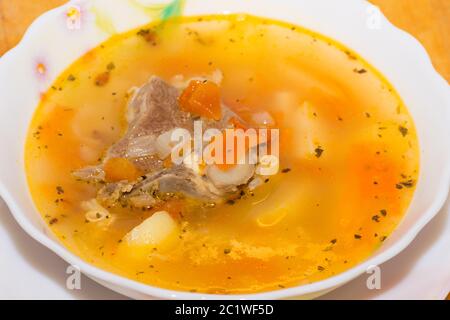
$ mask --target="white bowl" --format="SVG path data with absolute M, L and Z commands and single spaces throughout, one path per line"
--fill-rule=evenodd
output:
M 146 1 L 140 0 L 75 0 L 43 15 L 33 23 L 20 44 L 0 59 L 0 149 L 2 155 L 0 165 L 0 193 L 18 222 L 31 236 L 70 263 L 79 267 L 83 273 L 107 287 L 133 298 L 200 299 L 246 299 L 313 298 L 336 288 L 364 273 L 371 265 L 379 265 L 401 252 L 436 214 L 448 195 L 450 179 L 450 92 L 448 84 L 435 71 L 423 47 L 412 37 L 394 27 L 368 2 L 360 0 L 284 0 L 186 0 L 184 15 L 195 15 L 219 13 L 247 13 L 282 20 L 308 28 L 337 40 L 358 53 L 384 74 L 398 91 L 412 114 L 418 131 L 421 154 L 421 170 L 416 193 L 404 220 L 379 250 L 367 260 L 343 273 L 319 282 L 265 293 L 240 295 L 213 295 L 171 291 L 142 284 L 102 270 L 93 266 L 71 253 L 54 237 L 36 209 L 29 193 L 24 170 L 24 145 L 27 129 L 42 92 L 46 91 L 56 77 L 74 61 L 90 49 L 95 47 L 115 33 L 129 30 L 150 22 L 151 18 L 139 5 L 143 3 L 158 3 L 171 1 L 155 0 Z M 67 12 L 71 9 L 81 10 L 81 25 L 67 23 Z M 35 72 L 39 62 L 46 65 L 45 76 Z

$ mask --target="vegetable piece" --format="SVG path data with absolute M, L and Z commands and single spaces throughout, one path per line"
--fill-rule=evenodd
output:
M 125 237 L 127 244 L 135 246 L 151 246 L 156 247 L 164 244 L 164 243 L 172 238 L 176 238 L 179 229 L 178 225 L 168 212 L 164 211 L 160 211 L 155 213 L 150 217 L 130 231 Z
M 262 156 L 258 165 L 257 164 L 256 172 L 258 175 L 265 176 L 269 176 L 277 174 L 279 170 L 279 158 L 273 155 L 266 155 Z
M 209 81 L 200 81 L 194 80 L 189 83 L 187 88 L 183 91 L 179 98 L 179 103 L 181 110 L 206 118 L 216 120 L 221 120 L 221 101 L 220 90 L 217 84 Z
M 287 120 L 287 125 L 293 127 L 293 134 L 297 139 L 295 146 L 292 151 L 293 155 L 301 159 L 311 159 L 323 157 L 323 153 L 327 148 L 327 141 L 330 141 L 331 137 L 325 121 L 315 116 L 317 108 L 312 103 L 305 101 L 301 107 L 292 112 Z
M 156 204 L 156 199 L 154 198 L 149 194 L 142 194 L 140 195 L 134 196 L 130 198 L 130 201 L 133 206 L 137 208 L 149 208 Z
M 251 192 L 263 184 L 264 182 L 260 177 L 256 177 L 249 182 L 248 187 Z
M 82 208 L 87 211 L 85 215 L 86 220 L 90 222 L 99 222 L 110 218 L 111 216 L 110 212 L 102 206 L 100 205 L 96 199 L 91 199 L 93 200 L 86 201 L 81 204 Z
M 255 170 L 255 166 L 250 164 L 237 164 L 232 167 L 226 171 L 222 170 L 222 169 L 215 165 L 209 166 L 207 169 L 207 175 L 211 180 L 216 187 L 221 188 L 233 188 L 247 183 L 254 174 Z
M 104 166 L 105 176 L 105 180 L 108 182 L 113 182 L 126 181 L 130 182 L 135 181 L 142 176 L 142 172 L 131 163 L 128 159 L 122 158 L 114 158 L 107 160 Z

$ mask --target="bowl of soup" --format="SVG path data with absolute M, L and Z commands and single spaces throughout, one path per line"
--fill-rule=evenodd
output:
M 111 289 L 134 298 L 205 299 L 312 298 L 332 290 L 400 253 L 435 215 L 447 197 L 450 179 L 449 116 L 450 97 L 447 83 L 434 70 L 423 48 L 414 39 L 392 26 L 371 4 L 361 1 L 284 1 L 282 6 L 274 1 L 103 1 L 73 1 L 40 17 L 30 28 L 21 43 L 0 60 L 2 161 L 0 165 L 0 191 L 17 221 L 32 236 L 88 276 Z

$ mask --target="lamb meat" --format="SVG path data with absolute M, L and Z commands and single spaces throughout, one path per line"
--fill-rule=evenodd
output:
M 235 191 L 237 186 L 223 186 L 217 183 L 206 174 L 200 175 L 190 168 L 182 164 L 166 168 L 162 157 L 158 155 L 158 139 L 165 134 L 176 128 L 187 129 L 192 135 L 194 128 L 194 121 L 199 118 L 181 110 L 178 103 L 180 91 L 154 75 L 145 85 L 137 89 L 128 106 L 127 118 L 128 122 L 128 130 L 122 138 L 109 148 L 101 165 L 87 167 L 74 172 L 74 176 L 83 180 L 101 182 L 105 184 L 100 190 L 97 197 L 100 201 L 109 205 L 125 201 L 133 206 L 140 207 L 152 206 L 165 194 L 180 194 L 210 202 L 216 202 L 222 200 L 231 192 Z M 105 176 L 104 165 L 108 160 L 115 158 L 123 158 L 129 160 L 139 170 L 144 173 L 142 177 L 134 181 L 107 182 Z M 237 115 L 225 106 L 222 106 L 222 118 L 218 121 L 203 119 L 203 129 L 214 128 L 221 130 L 229 126 L 230 119 L 234 117 L 241 120 Z M 250 168 L 249 173 L 241 183 L 247 183 L 255 169 Z

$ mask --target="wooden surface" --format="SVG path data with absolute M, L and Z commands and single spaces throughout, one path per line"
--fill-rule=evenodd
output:
M 374 4 L 378 6 L 388 18 L 392 22 L 397 26 L 407 31 L 417 38 L 425 47 L 430 55 L 434 65 L 439 72 L 450 82 L 450 0 L 369 0 Z M 19 42 L 24 32 L 32 21 L 38 16 L 44 12 L 52 8 L 60 5 L 66 2 L 65 0 L 0 0 L 0 56 Z

